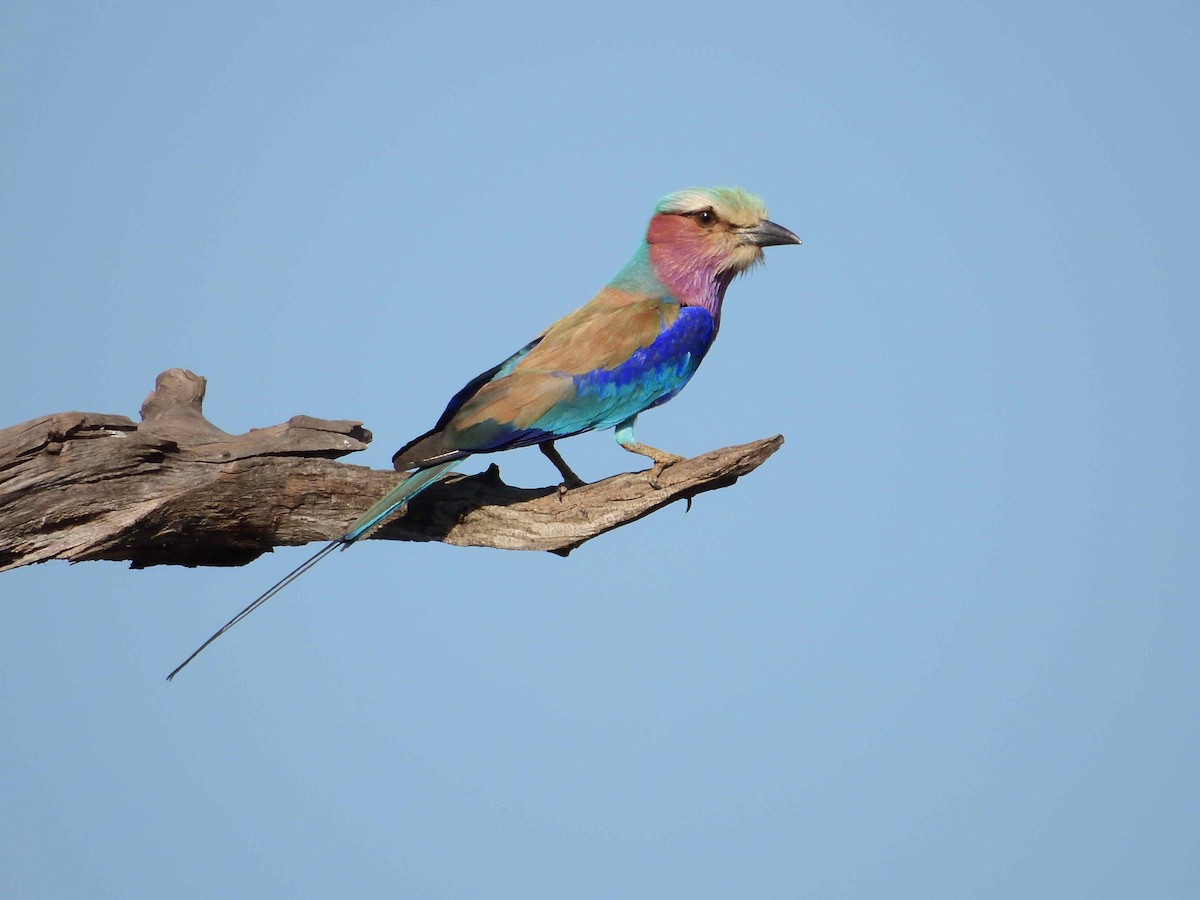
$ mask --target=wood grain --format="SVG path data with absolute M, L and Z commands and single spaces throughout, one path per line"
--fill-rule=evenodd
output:
M 49 560 L 123 560 L 138 568 L 155 565 L 234 566 L 246 564 L 276 546 L 331 540 L 402 477 L 392 470 L 380 471 L 335 461 L 368 445 L 372 435 L 358 422 L 297 416 L 281 424 L 232 436 L 208 422 L 202 412 L 206 379 L 179 368 L 160 374 L 137 423 L 122 415 L 73 412 L 53 414 L 0 431 L 0 571 Z M 444 542 L 457 545 L 567 553 L 593 537 L 643 517 L 671 503 L 727 486 L 759 466 L 783 444 L 782 435 L 706 453 L 666 468 L 654 488 L 645 472 L 627 473 L 564 492 L 556 485 L 532 490 L 503 484 L 496 465 L 475 476 L 452 476 L 420 495 L 407 512 L 373 533 L 370 539 Z

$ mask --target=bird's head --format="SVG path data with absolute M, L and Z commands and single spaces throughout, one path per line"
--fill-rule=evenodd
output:
M 801 243 L 801 239 L 789 230 L 769 220 L 765 206 L 760 198 L 738 187 L 689 188 L 669 195 L 659 202 L 649 225 L 646 238 L 655 271 L 664 281 L 680 290 L 689 299 L 698 291 L 708 294 L 714 287 L 722 293 L 732 278 L 763 259 L 763 247 Z

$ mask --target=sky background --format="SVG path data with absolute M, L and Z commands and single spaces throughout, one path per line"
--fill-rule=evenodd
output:
M 1200 713 L 1197 404 L 1200 17 L 1193 3 L 641 4 L 7 4 L 0 16 L 0 278 L 4 323 L 0 427 L 69 409 L 134 415 L 161 370 L 179 365 L 208 377 L 207 417 L 231 433 L 304 415 L 364 420 L 377 442 L 351 461 L 386 468 L 393 450 L 431 425 L 454 390 L 587 299 L 628 259 L 659 196 L 687 186 L 738 183 L 764 196 L 774 218 L 805 238 L 730 288 L 720 339 L 686 392 L 639 423 L 641 440 L 686 455 L 783 432 L 784 449 L 743 482 L 599 538 L 568 557 L 374 541 L 330 560 L 227 636 L 169 686 L 162 677 L 220 624 L 311 550 L 284 549 L 237 571 L 54 563 L 0 575 L 0 892 L 6 897 L 804 898 L 1200 897 Z M 594 480 L 638 465 L 602 433 L 561 447 L 581 476 Z M 535 450 L 499 457 L 506 481 L 543 487 L 557 476 Z

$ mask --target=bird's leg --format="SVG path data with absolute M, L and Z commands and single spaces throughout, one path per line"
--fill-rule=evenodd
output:
M 586 484 L 569 466 L 554 446 L 554 440 L 549 440 L 538 445 L 541 451 L 552 463 L 562 476 L 563 481 L 560 485 L 560 498 L 566 490 L 585 486 Z
M 686 458 L 670 453 L 637 442 L 634 436 L 634 426 L 636 422 L 637 415 L 635 414 L 618 425 L 615 431 L 616 440 L 621 447 L 631 452 L 648 457 L 655 463 L 650 472 L 650 485 L 655 488 L 659 487 L 658 479 L 662 472 L 669 466 Z

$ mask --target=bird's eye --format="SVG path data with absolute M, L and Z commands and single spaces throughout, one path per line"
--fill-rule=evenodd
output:
M 716 217 L 713 211 L 708 209 L 697 212 L 696 218 L 702 225 L 711 225 L 716 221 Z

